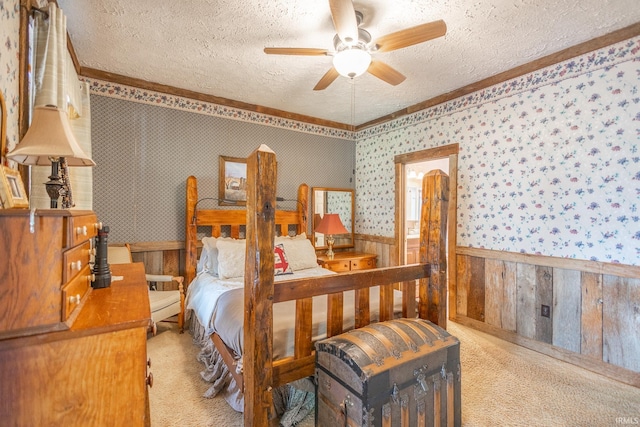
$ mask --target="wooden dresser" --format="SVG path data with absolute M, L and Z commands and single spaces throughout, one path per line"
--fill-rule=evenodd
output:
M 112 265 L 112 275 L 125 277 L 104 289 L 91 289 L 89 260 L 92 240 L 97 231 L 96 215 L 89 211 L 37 210 L 32 222 L 28 211 L 0 210 L 0 243 L 5 254 L 0 265 L 0 397 L 0 418 L 5 425 L 119 425 L 138 426 L 149 425 L 147 386 L 152 380 L 146 356 L 146 336 L 151 319 L 143 264 Z M 34 234 L 29 231 L 29 222 L 34 224 Z
M 335 252 L 333 259 L 329 259 L 326 255 L 317 256 L 318 264 L 324 268 L 337 272 L 343 272 L 359 270 L 368 270 L 376 267 L 377 259 L 377 255 L 373 254 L 353 252 Z

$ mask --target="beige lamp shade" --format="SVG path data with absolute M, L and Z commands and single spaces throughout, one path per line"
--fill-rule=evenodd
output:
M 54 106 L 36 106 L 34 110 L 34 115 L 30 126 L 26 134 L 19 144 L 6 156 L 19 163 L 27 165 L 51 165 L 51 158 L 65 157 L 68 166 L 95 166 L 95 162 L 81 149 L 72 132 L 66 113 Z
M 334 214 L 326 213 L 323 217 L 318 225 L 315 230 L 315 232 L 324 234 L 328 235 L 345 234 L 350 233 L 343 225 L 338 214 Z

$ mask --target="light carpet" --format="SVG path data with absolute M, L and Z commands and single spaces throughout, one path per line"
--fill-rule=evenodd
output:
M 461 325 L 449 322 L 448 331 L 460 339 L 462 374 L 462 425 L 466 427 L 510 426 L 561 426 L 574 427 L 640 425 L 640 389 L 611 380 L 597 374 L 510 343 Z M 201 364 L 195 359 L 199 349 L 193 344 L 190 333 L 179 334 L 176 326 L 168 323 L 160 323 L 157 336 L 148 339 L 148 355 L 151 360 L 154 383 L 150 391 L 151 422 L 153 427 L 192 426 L 243 426 L 243 415 L 231 409 L 222 396 L 209 399 L 202 397 L 208 386 L 200 377 Z M 314 419 L 310 415 L 299 426 L 309 427 L 314 425 Z

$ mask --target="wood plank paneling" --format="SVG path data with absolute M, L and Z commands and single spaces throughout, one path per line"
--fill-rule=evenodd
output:
M 502 328 L 501 314 L 501 310 L 503 303 L 503 276 L 504 266 L 502 261 L 497 260 L 487 259 L 485 263 L 485 321 L 487 324 Z
M 467 316 L 467 305 L 469 285 L 471 279 L 470 262 L 470 257 L 466 255 L 458 255 L 457 258 L 456 269 L 457 273 L 456 296 L 456 312 L 458 316 Z
M 551 318 L 541 316 L 541 306 L 545 305 L 553 309 L 553 272 L 552 268 L 543 266 L 536 266 L 536 289 L 535 320 L 536 338 L 537 340 L 551 344 L 553 339 L 552 337 L 553 331 L 551 319 L 554 315 L 553 310 L 551 310 Z
M 486 285 L 485 292 L 485 321 L 489 324 L 510 331 L 515 331 L 517 326 L 516 315 L 516 267 L 515 263 L 506 262 L 498 260 L 487 259 L 485 263 L 485 281 Z
M 502 328 L 506 330 L 515 332 L 517 328 L 517 283 L 516 279 L 517 271 L 517 264 L 512 262 L 504 262 L 503 279 L 503 294 L 502 321 Z
M 640 373 L 640 279 L 631 279 L 605 275 L 603 281 L 603 361 L 635 371 Z
M 535 321 L 537 312 L 536 307 L 536 267 L 533 265 L 517 263 L 516 268 L 516 291 L 517 295 L 516 310 L 516 332 L 524 337 L 532 339 L 536 339 L 536 323 Z
M 531 348 L 630 384 L 639 384 L 640 368 L 640 278 L 631 276 L 640 272 L 639 266 L 617 265 L 580 260 L 560 260 L 555 258 L 471 248 L 457 248 L 457 312 L 456 321 L 470 323 L 497 336 L 504 336 L 516 343 L 524 343 Z M 485 319 L 474 319 L 482 309 L 478 305 L 481 300 L 478 295 L 483 284 Z M 542 317 L 542 304 L 550 307 L 550 318 Z M 485 267 L 483 271 L 480 266 L 482 262 Z
M 581 277 L 582 298 L 581 305 L 581 327 L 582 331 L 581 342 L 581 353 L 585 355 L 592 356 L 598 359 L 602 359 L 602 350 L 603 344 L 602 340 L 603 322 L 603 311 L 602 309 L 603 303 L 602 275 L 598 274 L 582 272 Z
M 485 320 L 485 261 L 483 258 L 473 257 L 469 257 L 469 279 L 467 293 L 467 316 L 473 319 L 483 321 Z
M 553 299 L 552 344 L 580 354 L 581 336 L 581 276 L 579 271 L 562 269 L 557 268 L 553 270 Z

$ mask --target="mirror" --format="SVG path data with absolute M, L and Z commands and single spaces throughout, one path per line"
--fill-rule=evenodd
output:
M 323 216 L 328 213 L 333 213 L 338 214 L 343 225 L 350 232 L 347 234 L 338 234 L 333 236 L 335 241 L 333 248 L 347 248 L 354 247 L 354 190 L 352 189 L 313 187 L 312 192 L 313 234 L 313 241 L 315 249 L 323 249 L 328 248 L 325 235 L 321 233 L 316 233 L 315 230 Z

